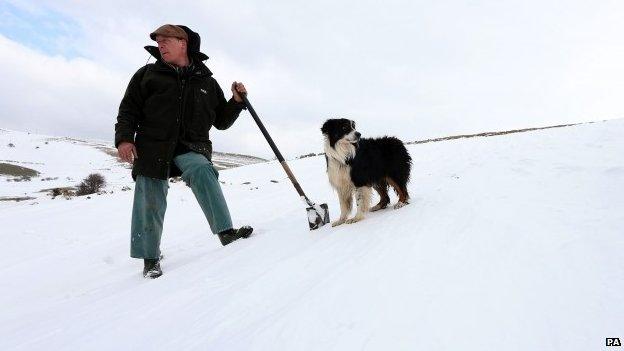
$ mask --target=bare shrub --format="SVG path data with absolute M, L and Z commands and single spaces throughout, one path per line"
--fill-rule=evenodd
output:
M 103 187 L 105 186 L 106 182 L 104 176 L 98 173 L 92 173 L 85 178 L 77 187 L 76 195 L 79 196 L 91 194 L 95 193 L 100 192 Z

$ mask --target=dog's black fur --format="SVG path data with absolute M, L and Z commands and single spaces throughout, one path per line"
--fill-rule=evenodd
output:
M 401 141 L 394 137 L 384 137 L 380 138 L 361 138 L 356 146 L 356 153 L 355 157 L 347 162 L 351 167 L 351 178 L 356 187 L 363 186 L 372 186 L 380 183 L 383 178 L 387 177 L 392 179 L 407 192 L 406 186 L 409 180 L 411 165 L 411 158 L 405 147 Z
M 387 190 L 390 184 L 399 196 L 399 207 L 407 203 L 409 196 L 407 190 L 411 169 L 411 158 L 402 141 L 394 137 L 368 138 L 360 138 L 360 134 L 355 129 L 355 122 L 347 119 L 329 119 L 323 125 L 321 129 L 326 138 L 326 159 L 329 173 L 330 166 L 329 162 L 343 162 L 348 168 L 350 178 L 354 187 L 372 187 L 379 193 L 381 198 L 380 202 L 373 210 L 385 208 L 389 202 Z M 344 156 L 343 160 L 338 159 Z

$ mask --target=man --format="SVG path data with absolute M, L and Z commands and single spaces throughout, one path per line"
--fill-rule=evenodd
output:
M 209 129 L 213 126 L 221 130 L 227 129 L 234 123 L 244 106 L 241 95 L 247 92 L 242 83 L 233 82 L 231 88 L 234 97 L 226 101 L 222 90 L 210 71 L 202 62 L 209 57 L 200 52 L 200 36 L 185 26 L 166 24 L 149 35 L 159 46 L 145 46 L 146 50 L 156 58 L 156 62 L 140 68 L 131 79 L 120 105 L 115 130 L 115 145 L 122 160 L 133 163 L 132 174 L 135 184 L 131 229 L 131 257 L 144 259 L 143 277 L 156 278 L 163 274 L 160 265 L 160 243 L 166 206 L 169 178 L 180 175 L 193 192 L 209 223 L 212 232 L 218 235 L 222 244 L 226 245 L 237 239 L 249 237 L 253 229 L 247 225 L 234 230 L 227 205 L 218 182 L 218 173 L 211 162 L 212 145 L 209 139 Z

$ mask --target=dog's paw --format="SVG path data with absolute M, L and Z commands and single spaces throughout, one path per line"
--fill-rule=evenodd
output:
M 378 205 L 376 205 L 370 209 L 370 212 L 374 212 L 379 210 L 384 209 L 388 206 L 386 205 L 376 204 Z
M 331 223 L 332 227 L 335 227 L 345 223 L 345 220 L 344 219 L 340 219 Z
M 399 202 L 401 201 L 397 202 L 398 203 L 394 205 L 394 209 L 398 209 L 403 207 L 407 205 L 409 203 L 405 202 Z
M 355 217 L 348 219 L 344 222 L 347 224 L 352 224 L 360 221 L 365 218 L 362 216 L 355 216 Z

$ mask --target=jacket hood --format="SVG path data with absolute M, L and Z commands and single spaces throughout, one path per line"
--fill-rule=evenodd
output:
M 198 61 L 204 61 L 208 59 L 208 56 L 201 52 L 200 49 L 201 39 L 198 33 L 195 32 L 186 26 L 182 25 L 176 25 L 185 31 L 188 36 L 187 48 L 187 52 L 189 57 Z M 150 45 L 144 47 L 148 52 L 158 60 L 162 60 L 158 47 Z

